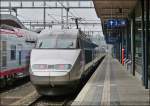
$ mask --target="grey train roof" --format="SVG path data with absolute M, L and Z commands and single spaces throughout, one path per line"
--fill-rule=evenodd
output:
M 79 36 L 79 38 L 83 38 L 84 39 L 90 43 L 92 43 L 91 47 L 92 45 L 92 47 L 96 47 L 98 46 L 94 43 L 88 38 L 87 37 L 85 33 L 78 29 L 50 29 L 52 30 L 48 29 L 44 29 L 44 31 L 43 29 L 38 37 L 40 38 L 38 39 L 50 36 L 56 36 L 54 35 L 59 36 L 63 36 L 65 38 L 73 39 L 77 39 Z
M 44 29 L 43 32 L 42 30 L 39 36 L 39 39 L 41 36 L 41 38 L 45 36 L 50 36 L 57 35 L 62 36 L 60 35 L 65 35 L 65 37 L 74 38 L 75 40 L 78 36 L 79 30 L 77 29 L 51 29 L 53 30 L 48 29 Z
M 0 14 L 0 23 L 3 24 L 9 25 L 12 26 L 19 28 L 26 29 L 25 27 L 17 17 L 9 14 Z

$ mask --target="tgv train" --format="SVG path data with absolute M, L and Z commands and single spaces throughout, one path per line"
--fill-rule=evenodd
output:
M 5 25 L 1 25 L 0 30 L 0 87 L 4 87 L 8 85 L 12 85 L 14 80 L 18 79 L 19 78 L 25 77 L 25 76 L 29 75 L 29 71 L 28 70 L 29 66 L 30 54 L 31 49 L 35 47 L 35 43 L 37 39 L 37 34 L 33 32 L 24 29 L 16 28 L 11 26 Z
M 43 30 L 40 34 L 37 43 L 36 48 L 31 50 L 30 65 L 30 78 L 32 83 L 40 94 L 47 95 L 58 95 L 70 93 L 74 91 L 78 86 L 83 75 L 86 75 L 85 65 L 92 61 L 96 56 L 95 47 L 96 49 L 97 45 L 91 42 L 91 40 L 87 38 L 85 34 L 81 31 L 77 29 L 64 29 L 62 30 Z

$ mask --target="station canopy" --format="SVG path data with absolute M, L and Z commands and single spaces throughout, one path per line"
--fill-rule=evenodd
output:
M 123 19 L 128 17 L 128 16 L 132 11 L 136 5 L 136 4 L 138 0 L 93 0 L 94 6 L 97 14 L 100 19 L 101 17 L 102 22 L 103 21 L 107 20 L 111 18 Z

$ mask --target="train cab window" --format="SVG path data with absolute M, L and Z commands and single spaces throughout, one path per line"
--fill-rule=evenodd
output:
M 55 40 L 56 39 L 41 39 L 43 40 L 39 40 L 36 45 L 36 48 L 55 48 L 56 43 Z
M 11 45 L 11 53 L 10 51 L 11 55 L 10 53 L 11 59 L 11 60 L 15 60 L 16 58 L 16 46 L 15 45 Z
M 56 47 L 59 48 L 76 48 L 73 46 L 75 46 L 72 40 L 68 39 L 57 39 L 57 43 Z
M 36 46 L 36 48 L 75 48 L 76 44 L 75 44 L 73 39 L 42 39 L 40 42 L 39 40 Z

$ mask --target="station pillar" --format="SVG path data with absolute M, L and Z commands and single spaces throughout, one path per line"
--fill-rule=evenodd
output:
M 131 54 L 132 68 L 132 73 L 134 77 L 135 75 L 135 13 L 134 11 L 131 21 Z
M 128 20 L 126 28 L 126 58 L 129 59 L 129 55 L 131 50 L 130 49 L 130 44 L 131 46 L 130 39 L 130 25 L 129 20 Z
M 149 61 L 149 35 L 150 37 L 149 32 L 149 26 L 150 28 L 149 23 L 149 3 L 150 5 L 149 0 L 141 0 L 142 17 L 142 50 L 143 48 L 142 55 L 142 64 L 143 62 L 142 70 L 143 68 L 142 73 L 143 73 L 142 76 L 143 83 L 146 89 L 148 89 L 148 73 L 149 67 L 148 69 Z
M 148 76 L 149 72 L 148 74 L 149 70 L 148 72 L 149 68 L 148 67 L 150 59 L 149 61 L 149 39 L 150 41 L 149 37 L 150 39 L 149 35 L 150 37 L 149 33 L 150 35 L 149 31 L 150 33 L 149 28 L 150 30 L 149 26 L 150 27 L 149 23 L 150 23 L 149 19 L 150 15 L 150 9 L 149 11 L 150 7 L 149 4 L 150 6 L 150 1 L 148 0 L 146 0 L 146 4 L 145 2 L 146 6 L 146 23 L 145 28 L 146 26 L 145 30 L 146 28 L 145 37 L 145 53 L 146 57 L 145 60 L 146 58 L 145 63 L 146 63 L 145 66 L 145 88 L 148 89 Z

